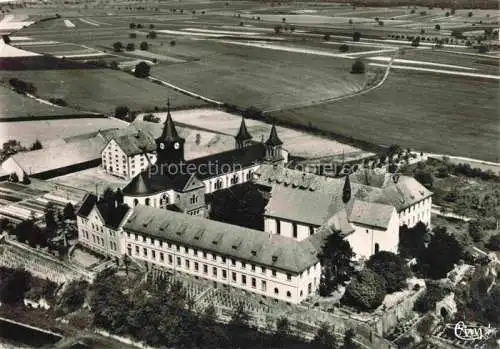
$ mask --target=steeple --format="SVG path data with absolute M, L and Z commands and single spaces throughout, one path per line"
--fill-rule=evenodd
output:
M 242 118 L 239 130 L 236 136 L 235 137 L 236 144 L 236 148 L 239 149 L 244 147 L 247 146 L 252 137 L 248 131 L 246 125 L 244 118 Z
M 175 127 L 170 111 L 170 102 L 168 98 L 167 105 L 167 116 L 166 120 L 164 124 L 163 131 L 160 137 L 160 139 L 164 141 L 168 141 L 172 142 L 177 140 L 180 138 Z
M 132 195 L 132 196 L 149 194 L 152 192 L 151 187 L 148 180 L 148 175 L 145 170 L 132 179 L 132 180 L 123 190 L 122 192 L 127 195 Z
M 167 104 L 167 117 L 160 137 L 156 139 L 158 159 L 157 157 L 157 164 L 172 163 L 182 161 L 184 160 L 184 148 L 183 148 L 185 140 L 178 134 L 170 112 L 170 102 L 168 99 Z
M 277 162 L 283 160 L 281 147 L 283 143 L 279 138 L 277 134 L 276 128 L 274 123 L 269 136 L 265 143 L 266 153 L 266 160 L 272 162 Z
M 266 141 L 265 143 L 266 145 L 275 146 L 281 146 L 283 143 L 279 138 L 277 134 L 277 130 L 276 129 L 275 124 L 273 124 L 272 127 L 269 137 Z
M 345 205 L 351 198 L 351 187 L 350 182 L 349 175 L 347 175 L 345 181 L 343 189 L 342 198 L 342 199 Z

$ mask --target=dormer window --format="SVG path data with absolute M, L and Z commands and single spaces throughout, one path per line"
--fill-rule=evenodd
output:
M 251 252 L 252 256 L 256 256 L 256 251 L 252 250 Z
M 273 263 L 277 262 L 278 258 L 277 256 L 272 256 L 272 259 Z

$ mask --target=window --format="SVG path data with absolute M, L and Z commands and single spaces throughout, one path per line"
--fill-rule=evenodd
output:
M 308 285 L 308 294 L 311 294 L 312 290 L 312 285 L 310 282 Z
M 226 263 L 226 257 L 221 257 L 222 261 L 222 263 Z
M 206 274 L 208 273 L 208 266 L 207 265 L 203 265 L 203 273 Z
M 276 223 L 276 230 L 277 228 L 276 234 L 279 235 L 281 234 L 281 224 L 279 220 L 277 220 Z
M 241 280 L 243 285 L 246 285 L 246 275 L 242 275 Z
M 194 264 L 194 268 L 197 273 L 199 270 L 199 266 L 198 262 L 195 262 Z
M 232 281 L 235 282 L 237 281 L 237 276 L 236 272 L 232 272 Z
M 206 259 L 207 257 L 207 253 L 205 252 L 203 252 L 203 258 Z
M 314 229 L 311 225 L 309 228 L 309 234 L 312 235 L 314 234 Z
M 215 267 L 213 267 L 212 273 L 213 271 L 213 276 L 217 276 L 217 268 Z
M 168 263 L 171 264 L 173 263 L 173 259 L 172 255 L 168 255 Z
M 221 179 L 218 179 L 214 184 L 214 189 L 217 190 L 221 188 L 222 188 L 222 184 L 223 184 Z
M 380 248 L 379 244 L 377 243 L 375 243 L 375 253 L 378 253 Z
M 266 272 L 266 268 L 265 267 L 261 267 L 261 271 L 264 275 Z
M 151 252 L 152 254 L 152 258 L 155 259 L 156 259 L 156 253 L 153 249 Z
M 181 250 L 181 249 L 180 245 L 178 245 L 177 244 L 176 249 L 179 253 Z
M 216 254 L 212 254 L 212 258 L 215 262 L 217 259 L 217 258 Z
M 160 252 L 160 261 L 163 262 L 164 262 L 164 253 Z
M 274 294 L 278 295 L 279 294 L 279 290 L 276 286 L 276 288 L 274 288 Z
M 186 259 L 185 262 L 185 266 L 188 270 L 190 267 L 190 261 Z
M 227 271 L 226 270 L 222 270 L 222 276 L 225 280 L 227 277 Z
M 241 268 L 244 269 L 246 268 L 246 263 L 242 262 L 241 263 Z
M 147 252 L 147 248 L 143 248 L 143 256 L 146 257 L 147 257 L 148 253 Z
M 234 175 L 233 176 L 230 181 L 231 184 L 237 184 L 239 182 L 239 178 L 236 174 Z
M 292 276 L 289 274 L 287 274 L 287 280 L 290 281 L 292 280 Z
M 277 274 L 276 270 L 272 270 L 272 276 L 275 277 L 277 276 Z
M 135 254 L 138 255 L 139 253 L 139 246 L 135 246 Z
M 142 241 L 145 242 L 146 242 L 146 237 L 144 236 L 142 236 Z
M 252 278 L 251 281 L 252 288 L 256 288 L 256 279 L 254 278 Z
M 287 290 L 286 295 L 288 298 L 291 298 L 291 293 L 292 292 L 288 291 Z
M 198 196 L 194 194 L 190 197 L 190 204 L 194 204 L 198 202 Z
M 255 271 L 255 265 L 253 264 L 251 264 L 251 269 L 254 273 Z
M 267 290 L 267 286 L 266 281 L 262 280 L 261 283 L 261 289 L 262 291 L 266 291 Z
M 179 257 L 177 257 L 176 261 L 177 259 L 177 265 L 180 266 L 181 266 L 181 258 Z
M 193 255 L 196 256 L 198 255 L 198 253 L 197 249 L 193 249 Z
M 235 266 L 236 264 L 235 258 L 234 260 L 232 257 L 231 262 L 232 266 Z
M 297 225 L 296 223 L 292 223 L 293 234 L 293 238 L 297 238 Z

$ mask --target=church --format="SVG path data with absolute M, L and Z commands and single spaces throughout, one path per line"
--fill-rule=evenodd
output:
M 184 152 L 185 139 L 179 136 L 168 107 L 167 116 L 161 134 L 153 140 L 152 135 L 141 131 L 134 135 L 128 135 L 111 139 L 103 150 L 103 168 L 110 172 L 114 171 L 131 173 L 135 175 L 123 189 L 125 203 L 134 208 L 139 204 L 181 212 L 191 215 L 206 216 L 205 195 L 238 184 L 250 181 L 261 164 L 285 165 L 288 159 L 288 153 L 283 147 L 274 124 L 266 142 L 254 142 L 243 119 L 235 139 L 235 149 L 185 161 Z M 119 168 L 120 158 L 123 157 L 123 167 Z M 117 159 L 114 166 L 113 159 Z

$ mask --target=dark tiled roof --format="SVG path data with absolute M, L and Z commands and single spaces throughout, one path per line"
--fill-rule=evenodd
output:
M 97 209 L 104 222 L 105 226 L 109 227 L 113 229 L 117 229 L 120 224 L 129 210 L 129 207 L 125 204 L 120 204 L 116 205 L 115 202 L 97 201 L 97 197 L 89 193 L 85 198 L 80 208 L 77 213 L 77 215 L 83 217 L 87 217 L 95 206 Z
M 171 189 L 181 193 L 193 175 L 188 173 L 180 173 L 170 174 L 167 169 L 163 174 L 159 173 L 160 171 L 153 165 L 133 178 L 129 184 L 123 188 L 123 194 L 131 196 L 141 196 L 160 192 Z
M 358 200 L 355 199 L 349 206 L 348 211 L 349 217 L 349 221 L 359 224 L 366 225 L 379 228 L 387 229 L 395 209 L 393 206 L 375 203 L 371 203 Z
M 151 187 L 147 171 L 143 171 L 131 180 L 122 190 L 124 194 L 137 195 L 142 195 L 149 194 L 154 192 Z
M 273 123 L 271 130 L 269 138 L 266 140 L 265 144 L 268 145 L 275 146 L 282 145 L 283 143 L 279 138 L 277 134 L 276 128 L 274 124 Z
M 246 124 L 244 118 L 242 118 L 242 119 L 239 130 L 236 136 L 235 135 L 236 140 L 241 141 L 249 140 L 253 138 L 252 137 L 247 129 Z
M 138 233 L 196 248 L 214 252 L 221 255 L 238 258 L 253 263 L 295 273 L 300 273 L 318 262 L 316 250 L 307 242 L 299 242 L 293 239 L 277 235 L 271 235 L 262 231 L 254 230 L 198 217 L 147 206 L 137 205 L 123 228 L 126 232 Z
M 164 141 L 171 142 L 178 141 L 180 138 L 175 127 L 170 111 L 171 110 L 168 110 L 167 115 L 166 121 L 165 121 L 162 133 L 160 137 L 161 140 L 166 140 Z
M 122 135 L 118 137 L 114 138 L 115 141 L 126 155 L 129 156 L 151 152 L 156 150 L 156 144 L 154 140 L 147 134 L 141 131 L 136 132 L 138 133 L 132 134 Z

